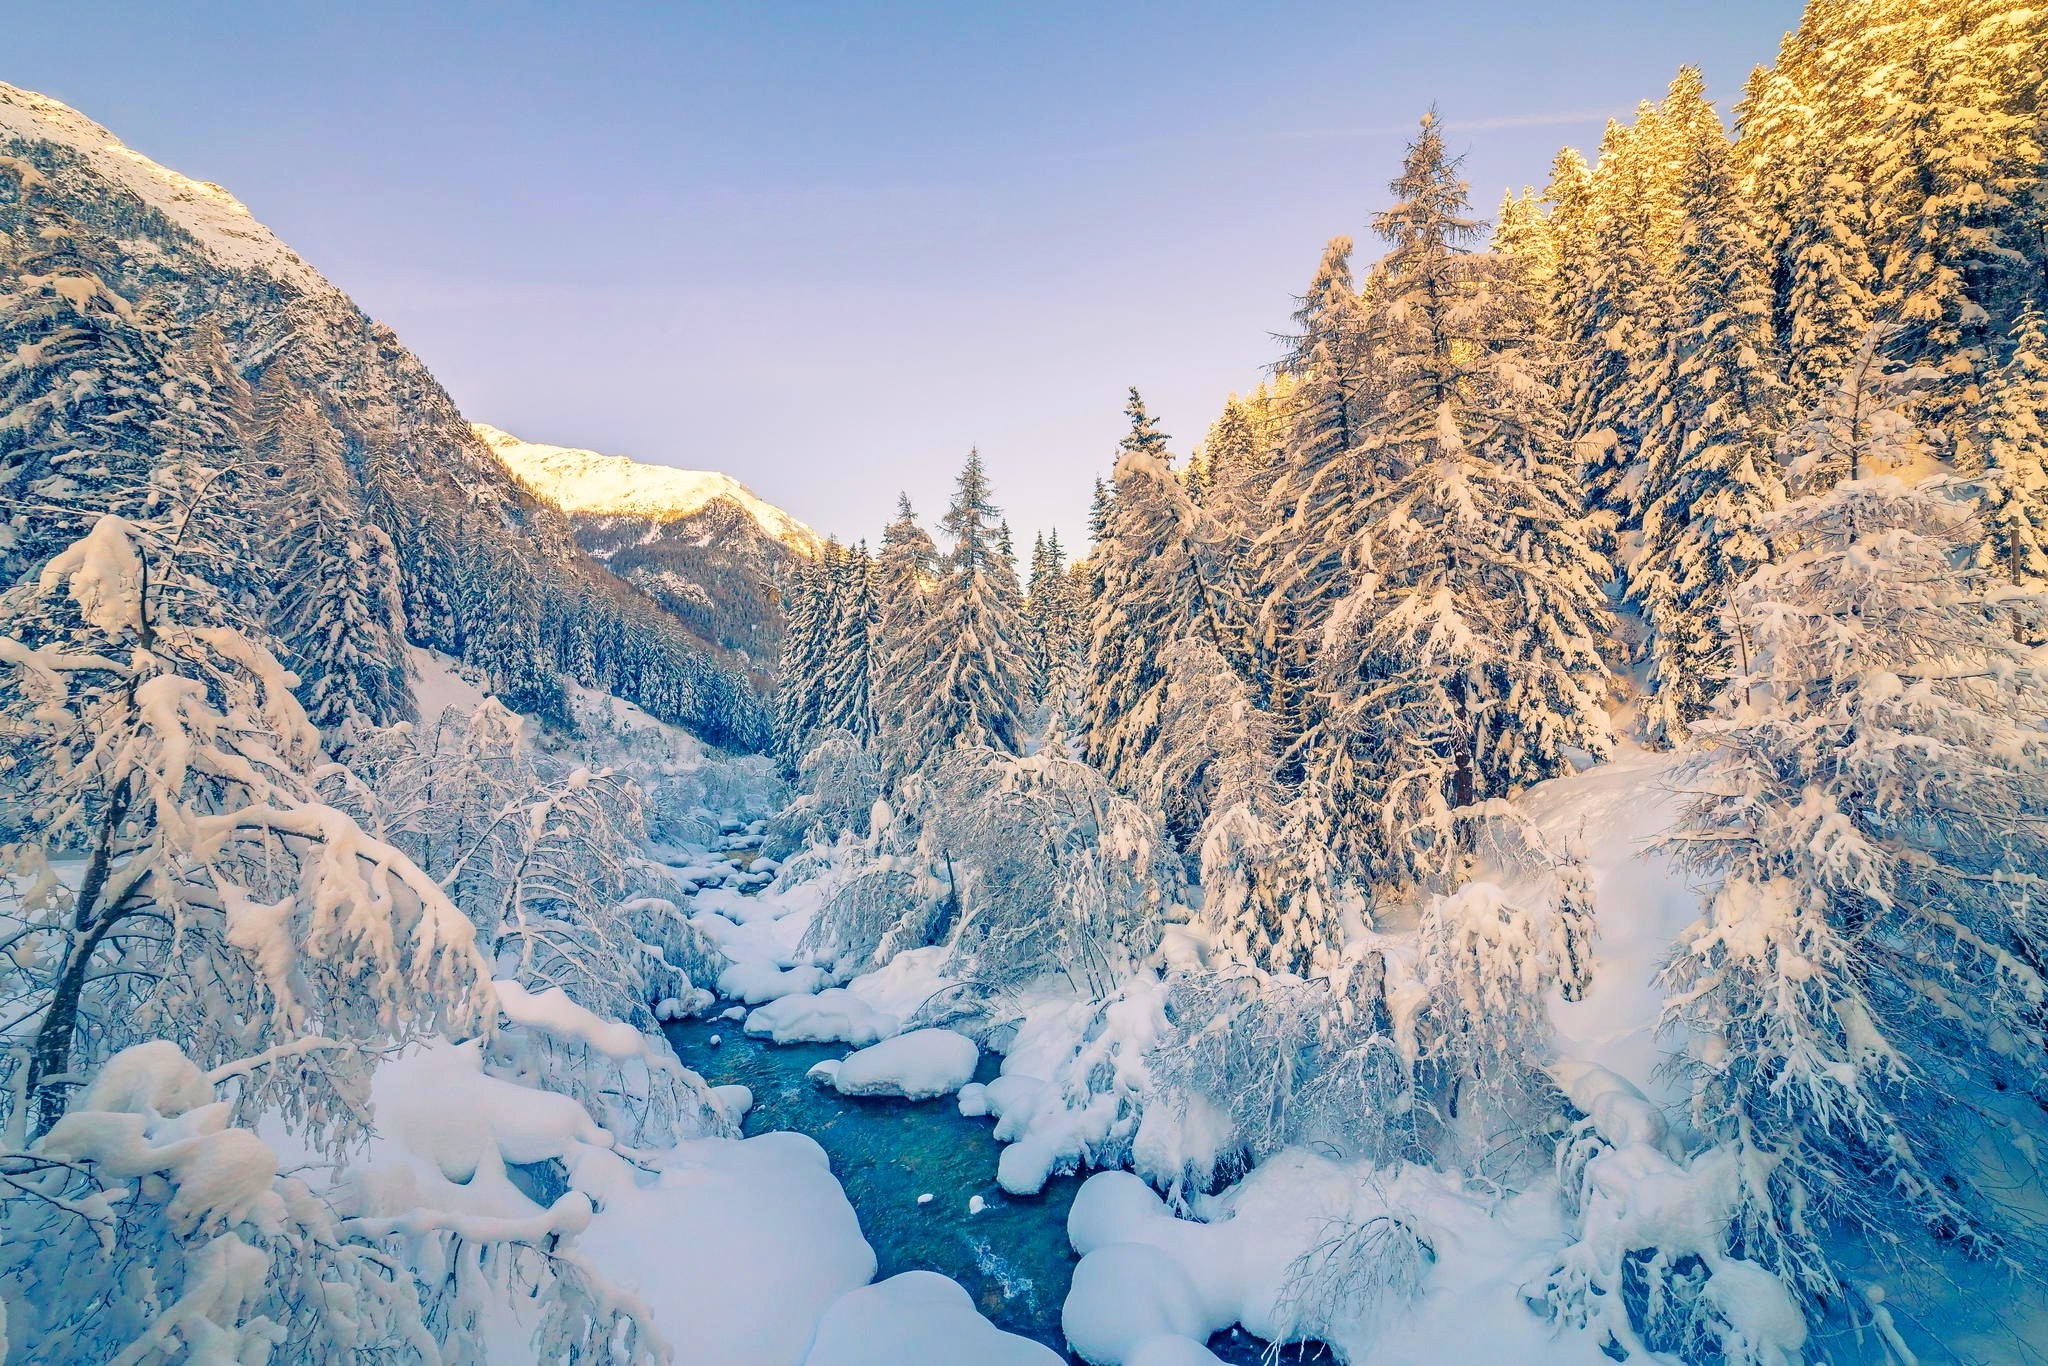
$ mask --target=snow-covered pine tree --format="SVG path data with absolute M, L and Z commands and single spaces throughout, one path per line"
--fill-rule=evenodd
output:
M 1814 1319 L 1851 1300 L 1838 1232 L 1869 1234 L 1891 1259 L 1924 1260 L 1934 1248 L 1991 1258 L 2036 1287 L 2047 1277 L 2037 1212 L 2022 1195 L 2048 1177 L 2030 1128 L 2039 1129 L 2048 936 L 2048 674 L 2036 652 L 2016 643 L 1988 604 L 1997 576 L 1965 565 L 1975 529 L 1944 478 L 1914 486 L 1884 473 L 1845 482 L 1775 513 L 1765 524 L 1777 554 L 1731 594 L 1732 629 L 1749 643 L 1716 715 L 1695 728 L 1711 747 L 1696 761 L 1697 790 L 1669 842 L 1710 884 L 1704 911 L 1663 973 L 1667 1025 L 1683 1032 L 1694 1125 L 1731 1154 L 1737 1175 L 1727 1246 L 1780 1276 Z M 1931 1241 L 1917 1245 L 1905 1233 L 1916 1224 Z
M 1677 186 L 1683 213 L 1678 237 L 1669 369 L 1654 388 L 1654 416 L 1644 427 L 1643 549 L 1628 590 L 1648 622 L 1652 692 L 1643 714 L 1646 731 L 1657 742 L 1676 743 L 1708 708 L 1729 668 L 1731 645 L 1723 634 L 1720 613 L 1729 590 L 1769 555 L 1756 523 L 1783 495 L 1773 447 L 1788 420 L 1787 397 L 1777 372 L 1764 258 L 1735 169 L 1729 142 L 1696 69 L 1683 68 L 1665 104 L 1662 116 L 1678 161 Z
M 1132 426 L 1121 442 L 1107 524 L 1092 553 L 1101 586 L 1091 625 L 1086 672 L 1088 678 L 1086 756 L 1114 784 L 1161 811 L 1178 846 L 1190 850 L 1207 812 L 1200 787 L 1162 781 L 1178 762 L 1162 750 L 1160 729 L 1169 655 L 1176 642 L 1191 638 L 1205 639 L 1221 660 L 1242 656 L 1239 640 L 1244 611 L 1227 531 L 1195 501 L 1170 466 L 1165 438 L 1134 387 L 1125 408 Z
M 1559 155 L 1548 192 L 1558 244 L 1558 335 L 1565 348 L 1567 431 L 1580 465 L 1589 506 L 1602 517 L 1601 549 L 1617 552 L 1617 567 L 1626 569 L 1628 549 L 1641 523 L 1640 431 L 1647 407 L 1642 393 L 1656 383 L 1665 356 L 1669 309 L 1664 242 L 1669 199 L 1660 144 L 1662 119 L 1654 106 L 1643 105 L 1633 126 L 1610 120 L 1604 133 L 1597 165 L 1591 169 L 1569 148 Z
M 917 520 L 907 494 L 899 495 L 897 516 L 885 527 L 873 573 L 878 611 L 869 700 L 886 784 L 915 765 L 909 731 L 914 700 L 926 689 L 932 662 L 922 654 L 938 572 L 938 554 L 930 537 Z
M 1471 218 L 1466 189 L 1433 115 L 1426 117 L 1392 188 L 1396 201 L 1374 224 L 1392 247 L 1375 272 L 1371 322 L 1383 361 L 1383 406 L 1364 434 L 1367 458 L 1388 480 L 1372 497 L 1351 552 L 1354 590 L 1337 608 L 1320 664 L 1325 720 L 1312 737 L 1307 760 L 1333 809 L 1346 817 L 1326 836 L 1343 865 L 1404 880 L 1449 873 L 1459 857 L 1454 812 L 1563 770 L 1571 748 L 1603 753 L 1608 744 L 1599 643 L 1609 629 L 1599 583 L 1607 575 L 1572 496 L 1562 419 L 1526 295 L 1495 261 L 1470 250 L 1482 226 Z
M 1039 540 L 1027 596 L 1027 616 L 1033 629 L 1032 639 L 1040 661 L 1040 703 L 1045 708 L 1048 728 L 1057 721 L 1063 734 L 1070 740 L 1081 721 L 1079 694 L 1084 685 L 1087 633 L 1079 599 L 1079 589 L 1057 529 Z
M 1351 267 L 1352 239 L 1338 236 L 1328 244 L 1294 318 L 1299 329 L 1279 370 L 1292 379 L 1289 428 L 1265 493 L 1261 533 L 1250 556 L 1251 597 L 1259 607 L 1253 632 L 1254 678 L 1263 690 L 1262 701 L 1280 726 L 1283 751 L 1288 753 L 1313 724 L 1313 665 L 1332 606 L 1350 590 L 1344 551 L 1355 536 L 1370 478 L 1357 453 L 1370 403 L 1369 349 Z
M 783 631 L 775 694 L 775 724 L 778 746 L 791 773 L 804 750 L 809 736 L 820 724 L 825 709 L 822 679 L 835 628 L 832 574 L 842 549 L 836 539 L 828 540 L 816 561 L 799 557 L 786 568 L 782 589 Z
M 2029 38 L 1992 22 L 2005 6 L 1994 4 L 1930 4 L 1880 0 L 1861 37 L 1875 66 L 1862 77 L 1858 123 L 1848 143 L 1851 156 L 1868 162 L 1873 223 L 1885 225 L 1878 247 L 1878 316 L 1903 328 L 1904 359 L 1939 369 L 1947 380 L 1926 393 L 1926 415 L 1933 430 L 1954 440 L 1960 465 L 1972 467 L 1980 457 L 1966 419 L 1982 403 L 1981 386 L 1995 360 L 2000 322 L 2010 317 L 2018 298 L 2040 290 L 2041 239 L 2038 182 L 2042 153 L 2037 87 L 2026 88 L 2028 63 L 2013 60 L 2012 41 L 2040 45 L 2039 21 Z
M 2048 331 L 2039 307 L 2029 303 L 2012 328 L 2011 349 L 2004 363 L 1990 375 L 1976 440 L 1984 460 L 1981 474 L 1983 539 L 1976 556 L 1977 564 L 1998 574 L 2013 586 L 2048 582 Z
M 1022 745 L 1031 686 L 1025 652 L 1029 629 L 1023 618 L 1014 569 L 1001 554 L 998 539 L 999 516 L 979 450 L 972 451 L 958 479 L 955 496 L 941 524 L 950 541 L 921 631 L 905 647 L 921 662 L 923 685 L 904 699 L 907 713 L 899 761 L 916 768 L 939 761 L 956 746 L 983 746 L 1014 754 Z
M 1264 484 L 1270 452 L 1263 446 L 1253 404 L 1233 393 L 1226 401 L 1222 413 L 1211 426 L 1203 442 L 1205 477 L 1198 501 L 1224 525 L 1234 539 L 1248 547 L 1264 528 Z
M 365 515 L 342 455 L 341 436 L 315 404 L 302 396 L 266 422 L 258 458 L 280 472 L 273 484 L 279 518 L 273 550 L 279 561 L 272 589 L 274 633 L 299 680 L 296 692 L 309 717 L 330 741 L 344 748 L 370 730 L 393 724 L 411 713 L 411 697 L 405 669 L 405 635 L 395 550 L 388 536 Z
M 84 533 L 103 512 L 139 517 L 148 509 L 153 459 L 160 447 L 166 393 L 161 379 L 172 343 L 168 318 L 152 300 L 130 300 L 110 286 L 92 265 L 103 253 L 81 239 L 84 230 L 59 215 L 37 214 L 23 233 L 0 241 L 0 412 L 7 416 L 0 428 L 0 589 L 32 574 L 52 555 Z
M 1735 152 L 1759 238 L 1764 244 L 1775 311 L 1775 324 L 1794 401 L 1803 409 L 1820 401 L 1835 385 L 1875 320 L 1872 290 L 1877 274 L 1868 235 L 1867 189 L 1841 147 L 1823 144 L 1815 133 L 1812 103 L 1789 72 L 1760 67 L 1753 73 L 1736 112 L 1739 131 Z
M 874 719 L 871 702 L 871 673 L 877 606 L 874 590 L 872 559 L 864 543 L 841 548 L 835 561 L 825 564 L 831 603 L 830 636 L 821 665 L 819 727 L 844 731 L 864 743 L 874 738 Z

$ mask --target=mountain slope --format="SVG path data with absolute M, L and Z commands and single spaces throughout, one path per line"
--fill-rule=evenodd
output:
M 813 530 L 727 474 L 654 465 L 596 451 L 529 442 L 486 424 L 471 424 L 478 437 L 516 477 L 567 515 L 578 545 L 618 576 L 642 590 L 694 630 L 763 670 L 776 658 L 781 634 L 779 579 L 794 556 L 816 557 L 824 542 Z
M 566 707 L 563 678 L 611 691 L 717 743 L 753 746 L 765 737 L 760 703 L 737 659 L 591 560 L 579 549 L 567 516 L 509 472 L 475 435 L 432 375 L 387 327 L 373 321 L 222 189 L 158 166 L 85 116 L 53 99 L 0 84 L 0 304 L 41 289 L 44 313 L 64 311 L 28 265 L 62 246 L 65 271 L 83 272 L 148 316 L 163 316 L 168 361 L 226 365 L 255 391 L 257 408 L 277 397 L 316 404 L 339 440 L 361 518 L 379 526 L 395 542 L 409 638 L 478 666 L 499 694 L 528 711 L 560 712 Z M 0 335 L 6 349 L 39 345 L 28 310 L 16 308 L 17 335 Z M 151 446 L 134 453 L 158 463 L 166 451 Z

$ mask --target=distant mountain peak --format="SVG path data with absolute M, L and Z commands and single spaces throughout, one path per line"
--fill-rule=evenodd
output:
M 804 555 L 816 555 L 823 541 L 811 528 L 757 495 L 729 474 L 643 463 L 624 456 L 526 441 L 491 425 L 472 422 L 472 430 L 509 470 L 568 514 L 586 516 L 625 516 L 670 521 L 691 517 L 721 499 L 743 511 L 770 538 Z

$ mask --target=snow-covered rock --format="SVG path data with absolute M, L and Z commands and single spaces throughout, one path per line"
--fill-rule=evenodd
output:
M 833 1079 L 836 1090 L 849 1096 L 898 1096 L 916 1101 L 953 1093 L 972 1078 L 980 1052 L 972 1040 L 954 1031 L 936 1028 L 915 1030 L 859 1050 L 842 1060 Z
M 812 995 L 786 995 L 751 1012 L 746 1018 L 745 1033 L 758 1037 L 768 1037 L 778 1044 L 842 1042 L 857 1047 L 869 1046 L 895 1033 L 902 1023 L 896 1016 L 883 1014 L 845 988 L 827 988 Z
M 804 1366 L 1058 1366 L 1060 1355 L 1040 1344 L 996 1328 L 976 1310 L 966 1291 L 949 1278 L 920 1269 L 904 1273 L 844 1295 L 826 1311 Z
M 785 969 L 774 963 L 755 960 L 731 963 L 718 977 L 718 991 L 722 996 L 739 999 L 750 1005 L 761 1005 L 794 994 L 807 994 L 817 990 L 824 977 L 819 969 L 808 965 Z

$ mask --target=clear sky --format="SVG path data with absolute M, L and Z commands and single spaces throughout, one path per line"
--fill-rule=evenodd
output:
M 1507 186 L 1542 182 L 1558 144 L 1592 145 L 1603 120 L 1660 93 L 1680 62 L 1700 63 L 1724 109 L 1798 16 L 1797 0 L 1476 0 L 1472 3 L 963 4 L 236 3 L 71 0 L 18 8 L 4 19 L 0 78 L 62 98 L 167 166 L 223 185 L 422 356 L 469 416 L 539 440 L 730 472 L 823 531 L 873 537 L 902 488 L 934 520 L 967 447 L 979 443 L 1021 541 L 1050 524 L 1080 541 L 1090 480 L 1111 464 L 1126 385 L 1139 385 L 1182 453 L 1197 440 L 1229 391 L 1255 384 L 1327 237 L 1367 231 L 1418 114 L 1438 103 L 1486 212 Z

